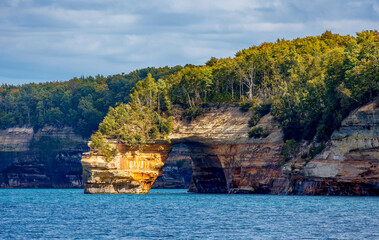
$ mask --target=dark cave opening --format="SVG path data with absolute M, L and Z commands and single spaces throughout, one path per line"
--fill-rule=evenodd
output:
M 198 142 L 184 141 L 179 143 L 175 143 L 163 168 L 162 176 L 157 179 L 152 188 L 186 188 L 189 192 L 206 193 L 227 193 L 228 191 L 227 183 L 221 163 L 216 154 L 214 154 L 210 146 Z

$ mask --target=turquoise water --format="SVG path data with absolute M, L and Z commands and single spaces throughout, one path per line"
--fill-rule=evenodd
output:
M 300 196 L 250 195 L 200 194 L 186 193 L 186 190 L 153 190 L 147 195 L 84 195 L 83 190 L 63 189 L 0 189 L 0 239 L 44 239 L 48 238 L 87 239 L 379 239 L 379 197 L 346 197 Z

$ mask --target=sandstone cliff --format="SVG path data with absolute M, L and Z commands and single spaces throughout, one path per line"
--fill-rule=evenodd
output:
M 353 112 L 344 120 L 340 129 L 334 133 L 330 142 L 323 151 L 307 163 L 299 157 L 283 166 L 282 161 L 283 136 L 280 126 L 270 114 L 262 117 L 258 124 L 270 134 L 265 138 L 249 138 L 247 133 L 249 129 L 247 123 L 250 117 L 250 112 L 241 112 L 238 106 L 229 104 L 207 108 L 203 114 L 190 122 L 181 117 L 182 108 L 176 107 L 175 111 L 173 131 L 170 135 L 171 143 L 162 143 L 155 142 L 146 146 L 141 150 L 133 150 L 120 143 L 114 143 L 119 150 L 118 156 L 107 164 L 103 156 L 88 154 L 81 160 L 87 176 L 86 193 L 144 193 L 148 192 L 152 184 L 159 175 L 171 149 L 172 145 L 183 144 L 187 146 L 192 163 L 192 175 L 189 191 L 201 193 L 249 193 L 331 195 L 379 195 L 378 152 L 378 108 L 372 103 Z
M 154 143 L 145 145 L 140 149 L 131 148 L 121 143 L 111 143 L 113 148 L 114 147 L 118 149 L 118 154 L 111 161 L 107 161 L 105 157 L 100 155 L 93 155 L 90 153 L 86 153 L 82 159 L 82 164 L 84 169 L 85 189 L 85 193 L 147 193 L 160 173 L 165 162 L 172 147 L 171 145 L 163 141 Z
M 188 147 L 192 163 L 192 177 L 189 191 L 196 192 L 219 193 L 237 192 L 260 193 L 280 193 L 286 181 L 281 171 L 280 156 L 282 145 L 282 135 L 279 124 L 274 121 L 271 115 L 264 116 L 258 125 L 266 129 L 270 134 L 265 138 L 254 139 L 248 137 L 247 133 L 249 129 L 247 123 L 252 113 L 239 111 L 239 106 L 229 104 L 220 106 L 209 107 L 201 116 L 190 122 L 181 118 L 182 109 L 177 106 L 175 110 L 173 131 L 170 135 L 171 145 L 155 143 L 148 145 L 154 149 L 153 154 L 161 154 L 158 161 L 150 157 L 151 150 L 145 145 L 142 150 L 137 152 L 129 149 L 119 151 L 119 155 L 107 164 L 103 156 L 92 156 L 88 154 L 81 160 L 87 176 L 86 192 L 102 192 L 115 193 L 120 192 L 143 193 L 148 191 L 166 160 L 170 150 L 169 146 L 177 144 L 184 144 Z M 121 162 L 129 155 L 136 155 L 133 161 L 146 161 L 155 167 L 142 168 L 134 166 L 126 170 L 119 167 Z M 129 177 L 131 172 L 148 172 L 149 177 L 145 175 L 142 180 Z M 130 191 L 125 188 L 120 189 L 110 186 L 117 182 L 124 182 L 125 186 L 132 186 Z M 113 175 L 109 178 L 102 177 L 100 173 Z M 141 187 L 135 187 L 135 181 L 140 181 Z M 156 151 L 161 147 L 165 151 Z M 122 144 L 116 144 L 119 149 Z M 122 172 L 122 175 L 116 175 Z
M 88 151 L 87 140 L 74 133 L 72 129 L 68 127 L 62 128 L 56 128 L 47 126 L 34 132 L 33 128 L 24 127 L 22 128 L 9 128 L 5 130 L 0 130 L 0 188 L 7 188 L 78 188 L 83 187 L 82 174 L 82 168 L 80 162 L 82 152 Z
M 268 131 L 269 135 L 264 138 L 249 138 L 248 135 L 249 128 L 247 124 L 251 116 L 251 112 L 241 112 L 239 106 L 228 104 L 206 109 L 205 113 L 190 122 L 181 119 L 180 114 L 176 115 L 174 119 L 174 128 L 172 134 L 169 136 L 173 143 L 180 142 L 184 142 L 190 147 L 190 153 L 193 163 L 193 169 L 192 180 L 189 191 L 194 192 L 229 193 L 279 193 L 286 180 L 281 172 L 280 157 L 283 143 L 283 136 L 279 124 L 273 120 L 272 115 L 267 115 L 262 118 L 257 125 Z
M 379 195 L 379 110 L 375 103 L 370 103 L 352 112 L 342 123 L 340 129 L 334 132 L 328 145 L 324 150 L 303 167 L 300 165 L 298 171 L 288 171 L 291 180 L 291 184 L 288 190 L 289 194 L 304 194 L 351 195 Z

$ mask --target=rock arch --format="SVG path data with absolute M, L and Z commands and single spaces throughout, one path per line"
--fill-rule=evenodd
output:
M 185 143 L 190 149 L 190 153 L 193 163 L 193 171 L 192 180 L 189 191 L 203 193 L 253 192 L 260 193 L 279 193 L 286 180 L 280 169 L 280 156 L 282 145 L 282 133 L 278 124 L 273 119 L 271 115 L 265 115 L 257 125 L 268 131 L 269 135 L 264 138 L 249 138 L 247 134 L 249 129 L 247 123 L 251 116 L 250 112 L 241 112 L 236 105 L 228 104 L 226 105 L 209 107 L 204 114 L 189 122 L 181 117 L 181 109 L 177 107 L 174 119 L 173 130 L 169 137 L 171 142 L 159 140 L 143 146 L 142 150 L 131 148 L 123 143 L 111 142 L 113 146 L 117 147 L 119 153 L 112 161 L 106 162 L 103 156 L 87 154 L 82 157 L 82 164 L 84 169 L 85 193 L 147 193 L 156 179 L 162 171 L 163 166 L 174 144 Z
M 204 113 L 191 122 L 181 119 L 180 108 L 175 109 L 174 127 L 170 136 L 171 142 L 157 141 L 145 145 L 142 150 L 133 149 L 121 143 L 110 142 L 119 149 L 119 153 L 111 162 L 106 162 L 103 156 L 85 154 L 82 159 L 82 163 L 85 174 L 85 193 L 147 193 L 161 171 L 173 144 L 184 142 L 191 146 L 191 154 L 194 161 L 193 181 L 189 190 L 194 192 L 296 194 L 321 195 L 379 195 L 379 137 L 379 107 L 373 102 L 351 112 L 349 116 L 342 123 L 340 129 L 335 131 L 325 149 L 307 162 L 299 156 L 282 166 L 281 161 L 281 153 L 283 145 L 283 135 L 277 122 L 268 114 L 261 119 L 257 126 L 266 130 L 270 134 L 263 138 L 248 138 L 247 133 L 249 129 L 247 123 L 250 117 L 250 112 L 241 112 L 238 106 L 228 105 L 209 107 Z M 313 146 L 302 144 L 303 151 Z
M 228 193 L 228 186 L 226 177 L 224 171 L 225 169 L 222 163 L 217 154 L 213 151 L 212 147 L 199 142 L 183 141 L 189 149 L 190 155 L 192 162 L 192 172 L 191 183 L 189 187 L 189 192 L 206 193 Z

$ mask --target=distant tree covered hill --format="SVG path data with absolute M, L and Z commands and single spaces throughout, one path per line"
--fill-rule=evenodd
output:
M 128 102 L 130 91 L 138 81 L 145 78 L 149 73 L 158 78 L 175 73 L 183 67 L 177 66 L 172 68 L 168 67 L 158 68 L 148 68 L 134 71 L 128 74 L 120 74 L 106 77 L 102 76 L 74 78 L 68 81 L 60 82 L 51 82 L 36 84 L 32 83 L 19 86 L 5 85 L 0 85 L 0 128 L 3 129 L 8 127 L 21 126 L 31 126 L 37 128 L 47 125 L 58 126 L 71 126 L 79 133 L 85 136 L 89 136 L 97 129 L 99 124 L 107 113 L 110 106 L 115 106 L 117 103 Z

